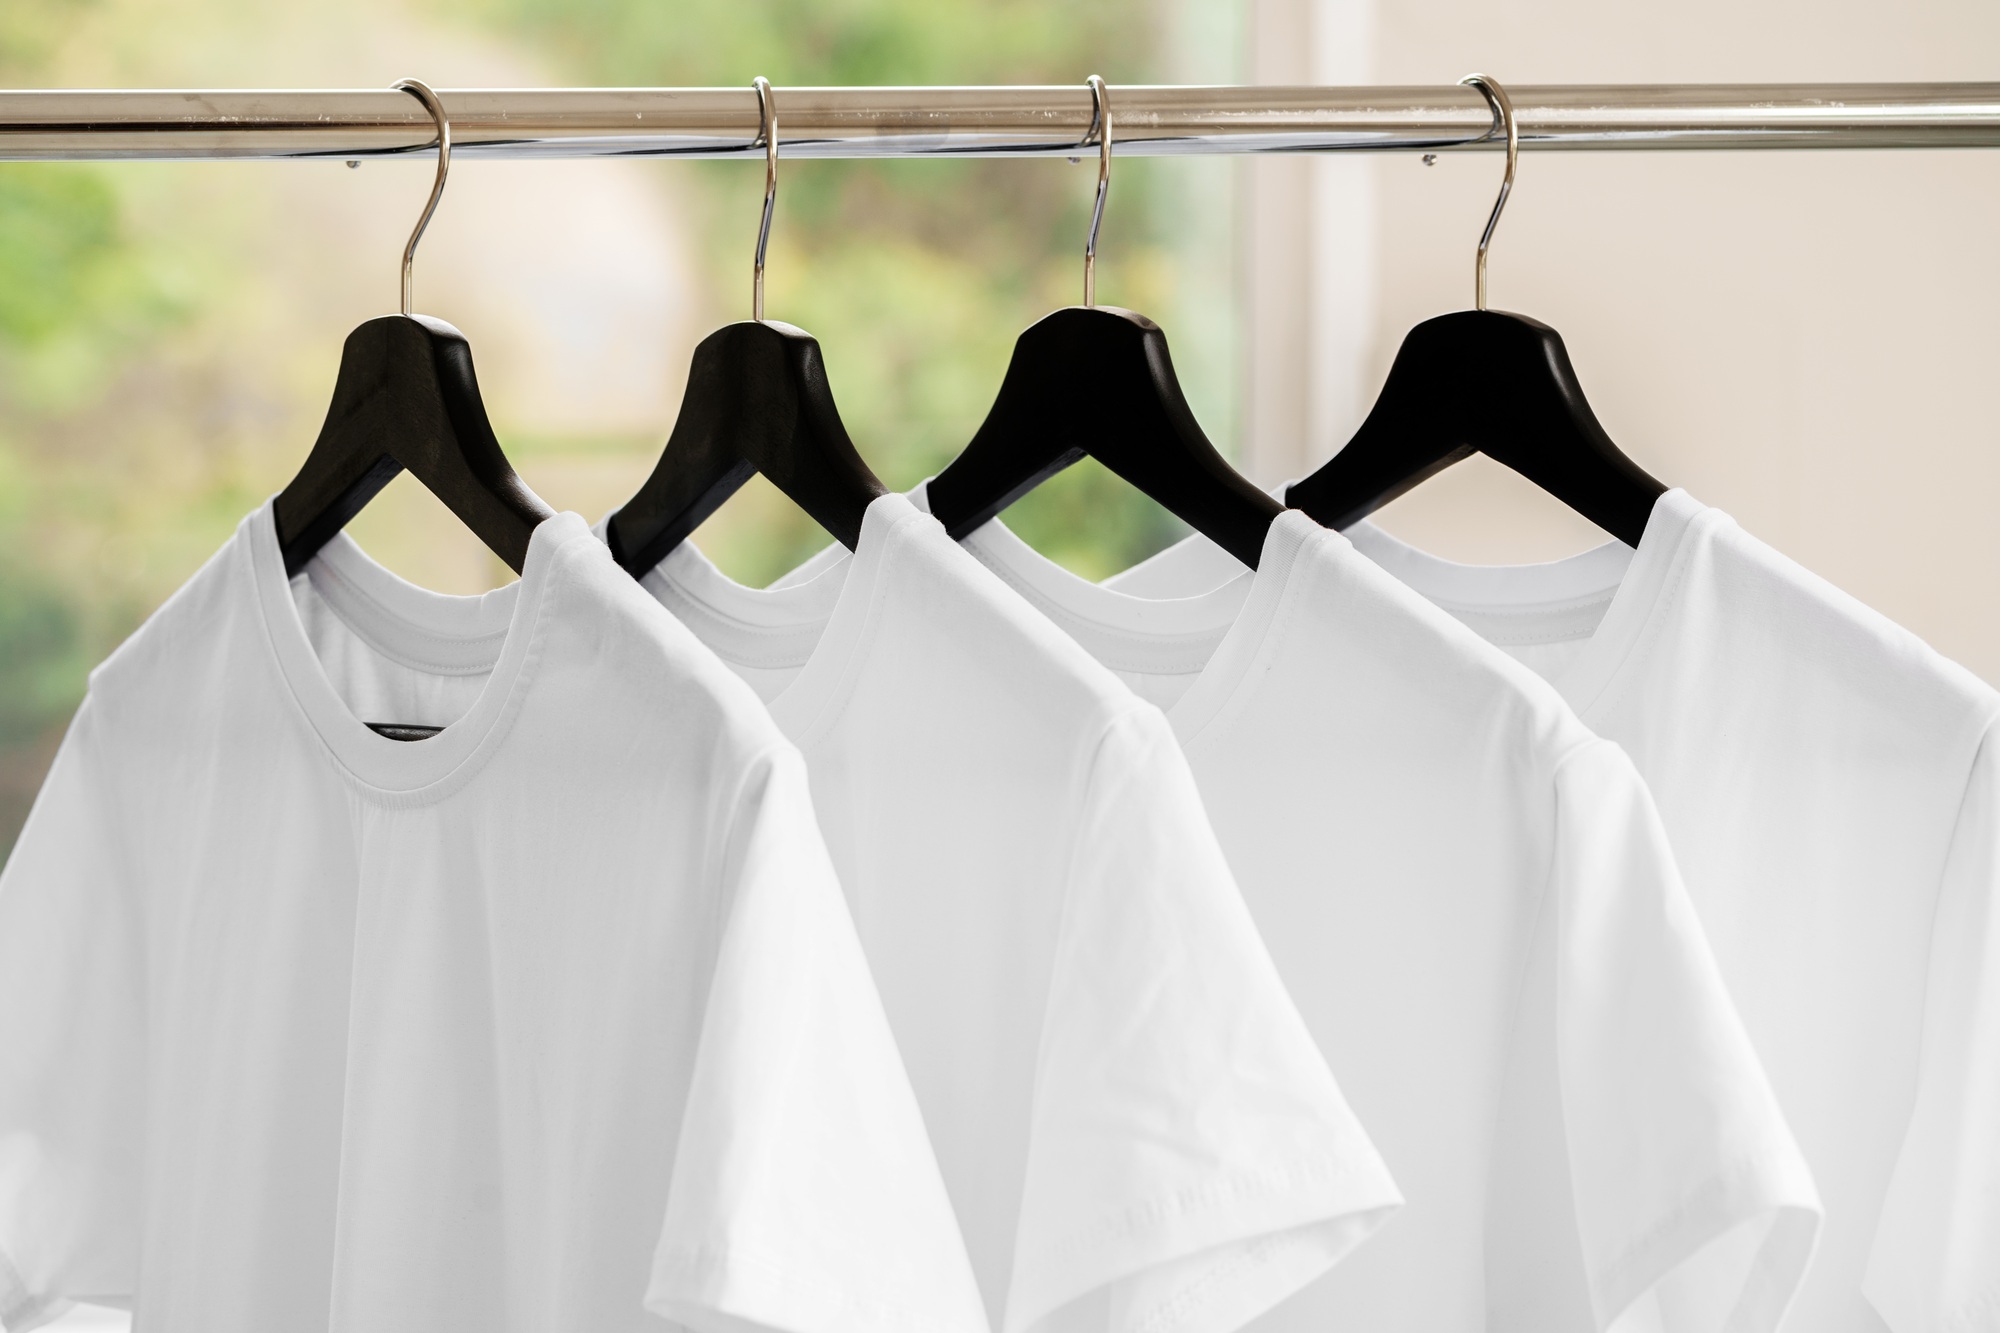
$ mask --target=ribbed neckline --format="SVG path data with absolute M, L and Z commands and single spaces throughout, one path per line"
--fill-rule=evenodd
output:
M 467 674 L 491 668 L 473 707 L 434 736 L 418 741 L 394 741 L 370 729 L 341 698 L 309 640 L 284 569 L 271 502 L 265 502 L 244 524 L 259 603 L 277 669 L 306 720 L 344 774 L 360 789 L 389 803 L 410 804 L 440 798 L 470 776 L 503 731 L 532 675 L 550 585 L 556 578 L 560 550 L 591 535 L 581 516 L 565 512 L 542 522 L 532 533 L 520 580 L 480 596 L 452 596 L 417 587 L 378 564 L 344 533 L 336 534 L 302 572 L 341 621 L 376 652 L 414 670 L 436 674 Z
M 1581 717 L 1601 698 L 1656 619 L 1664 594 L 1691 547 L 1690 534 L 1724 517 L 1678 488 L 1663 493 L 1656 501 L 1637 549 L 1613 541 L 1563 560 L 1527 565 L 1466 565 L 1433 556 L 1364 521 L 1346 530 L 1355 547 L 1391 574 L 1493 642 L 1500 644 L 1582 638 L 1578 655 L 1550 681 Z
M 731 580 L 691 542 L 682 542 L 641 579 L 642 584 L 718 655 L 741 666 L 770 669 L 796 667 L 798 673 L 766 703 L 775 721 L 793 743 L 803 745 L 838 712 L 834 707 L 847 688 L 865 642 L 882 576 L 920 524 L 937 525 L 900 494 L 878 496 L 867 508 L 854 552 L 829 553 L 809 577 L 758 590 Z
M 1195 597 L 1166 599 L 1141 598 L 1085 580 L 1035 550 L 995 518 L 966 536 L 963 544 L 1111 669 L 1163 674 L 1196 674 L 1196 680 L 1165 712 L 1181 741 L 1190 742 L 1227 704 L 1262 651 L 1281 612 L 1308 542 L 1344 540 L 1296 510 L 1285 510 L 1268 528 L 1257 568 Z

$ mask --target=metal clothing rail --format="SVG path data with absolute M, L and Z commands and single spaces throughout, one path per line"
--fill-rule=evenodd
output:
M 1727 149 L 2000 147 L 2000 83 L 1520 86 L 1511 89 L 1524 149 Z M 358 159 L 416 152 L 434 143 L 432 119 L 414 97 L 386 89 L 302 91 L 0 91 L 0 160 L 294 158 Z M 1497 148 L 1489 105 L 1472 87 L 1111 86 L 1117 153 L 1125 155 Z M 780 148 L 785 157 L 1075 155 L 1092 129 L 1092 93 L 1082 82 L 1072 86 L 966 87 L 779 87 Z M 739 88 L 444 90 L 455 153 L 475 157 L 679 156 L 728 157 L 760 155 L 758 94 L 747 84 Z

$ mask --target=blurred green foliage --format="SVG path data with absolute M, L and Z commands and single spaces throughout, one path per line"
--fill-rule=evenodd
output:
M 0 640 L 8 649 L 0 661 L 0 747 L 14 748 L 38 739 L 52 723 L 65 717 L 75 705 L 76 683 L 90 667 L 75 601 L 33 567 L 10 556 L 0 567 Z
M 9 4 L 0 8 L 0 73 L 5 73 L 11 82 L 44 66 L 62 43 L 65 35 L 80 17 L 92 7 L 93 0 L 10 0 Z
M 0 387 L 9 417 L 47 420 L 81 404 L 120 370 L 121 352 L 184 312 L 150 271 L 141 248 L 133 244 L 121 224 L 120 203 L 104 166 L 63 163 L 0 163 Z
M 0 852 L 8 847 L 31 793 L 27 775 L 38 773 L 54 735 L 80 698 L 87 669 L 131 625 L 130 607 L 52 557 L 46 541 L 52 499 L 49 470 L 33 466 L 37 442 L 116 371 L 120 346 L 163 325 L 173 312 L 121 231 L 117 198 L 98 167 L 65 164 L 0 164 Z M 21 49 L 18 13 L 1 31 L 9 54 Z
M 116 201 L 98 175 L 64 166 L 0 165 L 0 338 L 13 347 L 32 346 L 74 327 L 78 311 L 89 308 L 106 264 L 115 254 Z
M 107 587 L 72 559 L 58 535 L 69 516 L 117 509 L 118 475 L 82 476 L 63 459 L 66 429 L 124 371 L 130 350 L 165 332 L 184 311 L 127 228 L 110 168 L 87 164 L 0 163 L 0 857 L 9 849 L 62 727 L 81 696 L 88 670 L 132 627 L 142 610 L 124 587 Z M 29 85 L 95 0 L 10 0 L 0 7 L 0 84 Z M 79 481 L 96 494 L 79 497 Z
M 1156 30 L 1160 7 L 1135 0 L 1100 0 L 1082 5 L 1062 0 L 988 0 L 975 4 L 938 4 L 933 0 L 751 0 L 663 5 L 656 0 L 471 0 L 466 11 L 513 25 L 566 64 L 611 85 L 735 85 L 760 72 L 776 84 L 1071 83 L 1094 71 L 1115 82 L 1135 81 L 1151 70 L 1157 53 L 1147 35 Z M 1105 68 L 1078 72 L 1078 65 L 1094 60 L 1106 62 Z

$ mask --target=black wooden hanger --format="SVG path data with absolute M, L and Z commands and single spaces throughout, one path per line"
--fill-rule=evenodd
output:
M 1283 506 L 1234 470 L 1202 432 L 1177 381 L 1163 332 L 1142 314 L 1095 305 L 1094 249 L 1108 189 L 1113 130 L 1104 80 L 1092 75 L 1095 113 L 1091 130 L 1099 145 L 1099 180 L 1085 256 L 1085 305 L 1055 311 L 1020 335 L 995 402 L 970 445 L 926 487 L 930 510 L 956 540 L 965 537 L 1043 481 L 1088 454 L 1254 569 L 1267 531 Z
M 706 337 L 695 350 L 680 413 L 656 468 L 639 490 L 609 518 L 607 534 L 613 556 L 635 577 L 651 569 L 757 472 L 763 474 L 850 550 L 857 545 L 867 505 L 887 491 L 858 453 L 844 429 L 829 386 L 819 345 L 811 335 L 791 325 L 764 320 L 764 262 L 775 202 L 778 141 L 775 105 L 769 83 L 760 76 L 754 82 L 760 105 L 760 135 L 766 150 L 766 187 L 753 272 L 753 320 L 729 324 Z
M 450 123 L 436 94 L 420 81 L 405 79 L 394 86 L 419 98 L 437 122 L 438 164 L 433 190 L 403 255 L 401 314 L 368 320 L 346 339 L 328 416 L 302 468 L 274 501 L 275 522 L 287 573 L 295 574 L 400 471 L 407 468 L 517 574 L 523 567 L 532 529 L 554 512 L 516 475 L 496 440 L 480 396 L 467 340 L 456 328 L 440 320 L 411 314 L 414 251 L 440 200 L 449 165 Z
M 1498 83 L 1477 73 L 1461 81 L 1480 88 L 1506 137 L 1507 173 L 1476 253 L 1476 309 L 1439 316 L 1415 326 L 1398 352 L 1379 398 L 1353 438 L 1325 466 L 1287 490 L 1286 501 L 1328 527 L 1345 528 L 1474 451 L 1486 454 L 1530 480 L 1628 545 L 1638 546 L 1656 499 L 1666 488 L 1618 449 L 1594 416 L 1557 330 L 1528 317 L 1486 309 L 1486 257 L 1491 238 L 1512 187 L 1518 156 L 1518 133 L 1510 101 Z

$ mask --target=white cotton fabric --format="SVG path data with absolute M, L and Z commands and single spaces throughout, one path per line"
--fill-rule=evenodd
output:
M 54 1319 L 74 1299 L 134 1308 L 145 1333 L 591 1329 L 836 1330 L 985 1330 L 968 1262 L 812 814 L 803 764 L 750 692 L 628 579 L 575 514 L 552 517 L 534 531 L 520 582 L 480 598 L 444 598 L 398 581 L 342 536 L 287 581 L 268 503 L 98 671 L 0 883 L 0 1325 L 14 1333 Z M 443 726 L 430 740 L 390 741 L 365 722 Z
M 1790 1326 L 1825 1333 L 1982 1333 L 2000 1329 L 2000 778 L 2000 695 L 1903 630 L 1747 534 L 1726 515 L 1675 489 L 1658 499 L 1637 552 L 1615 542 L 1552 565 L 1472 568 L 1435 559 L 1362 522 L 1349 531 L 1359 550 L 1489 640 L 1547 676 L 1595 732 L 1621 744 L 1646 778 L 1725 978 L 1815 1175 L 1827 1209 L 1820 1250 Z M 1211 586 L 1227 573 L 1227 554 L 1201 540 L 1186 542 L 1115 581 L 1144 596 Z
M 1036 553 L 995 520 L 966 537 L 965 545 L 1135 688 L 1166 705 L 1222 845 L 1294 997 L 1408 1200 L 1402 1212 L 1339 1269 L 1250 1326 L 1261 1333 L 1622 1330 L 1769 1330 L 1776 1327 L 1810 1257 L 1818 1211 L 1813 1186 L 1716 972 L 1644 787 L 1620 750 L 1586 731 L 1551 689 L 1390 579 L 1339 536 L 1288 510 L 1269 530 L 1258 568 L 1194 598 L 1151 600 L 1084 582 Z
M 972 559 L 902 495 L 869 506 L 854 555 L 836 549 L 794 586 L 755 591 L 729 581 L 687 543 L 672 552 L 643 584 L 756 687 L 806 758 L 816 807 L 936 1150 L 994 1327 L 1004 1332 L 1225 1333 L 1327 1269 L 1364 1238 L 1399 1199 L 1283 989 L 1224 863 L 1167 724 Z

